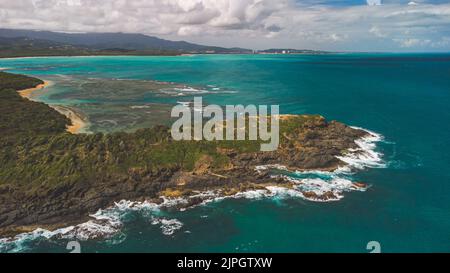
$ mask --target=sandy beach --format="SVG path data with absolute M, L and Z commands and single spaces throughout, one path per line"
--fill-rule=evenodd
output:
M 67 126 L 67 131 L 73 134 L 77 134 L 81 132 L 81 130 L 87 127 L 88 123 L 87 117 L 78 111 L 72 108 L 66 106 L 54 105 L 48 105 L 71 120 L 72 125 Z M 23 97 L 23 98 L 32 99 L 34 95 L 33 92 L 38 91 L 36 90 L 41 90 L 53 84 L 52 82 L 48 81 L 44 81 L 44 83 L 40 84 L 33 88 L 26 89 L 18 91 L 19 95 Z
M 87 117 L 83 114 L 75 109 L 70 107 L 57 105 L 48 105 L 71 120 L 72 125 L 71 125 L 67 127 L 67 131 L 73 134 L 77 134 L 81 132 L 81 130 L 86 128 L 88 124 Z
M 30 99 L 33 97 L 33 92 L 43 89 L 51 85 L 52 83 L 49 81 L 44 81 L 44 83 L 42 84 L 37 85 L 36 87 L 22 90 L 18 91 L 18 92 L 22 97 Z

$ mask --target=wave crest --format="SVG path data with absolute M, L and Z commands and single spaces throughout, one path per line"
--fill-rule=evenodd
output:
M 105 239 L 112 238 L 120 233 L 129 212 L 139 212 L 151 219 L 151 224 L 160 226 L 163 235 L 170 236 L 183 227 L 183 223 L 176 219 L 171 219 L 161 216 L 161 209 L 177 207 L 181 210 L 199 205 L 231 198 L 259 199 L 270 197 L 284 198 L 289 197 L 294 197 L 316 202 L 324 202 L 337 201 L 343 198 L 345 192 L 354 191 L 364 191 L 369 187 L 365 184 L 351 181 L 351 175 L 354 170 L 361 170 L 367 168 L 382 168 L 386 166 L 382 158 L 382 154 L 376 151 L 376 142 L 384 140 L 382 135 L 357 127 L 352 128 L 366 131 L 368 135 L 355 141 L 359 148 L 350 150 L 343 156 L 336 157 L 348 165 L 331 172 L 323 171 L 303 171 L 289 172 L 285 166 L 276 164 L 257 166 L 256 171 L 260 172 L 265 170 L 276 169 L 285 173 L 273 175 L 274 178 L 282 178 L 291 182 L 293 187 L 267 186 L 263 189 L 240 192 L 230 196 L 225 196 L 219 191 L 211 191 L 199 192 L 187 198 L 171 198 L 161 197 L 163 202 L 159 204 L 146 201 L 136 202 L 125 200 L 116 202 L 114 206 L 98 211 L 91 216 L 92 220 L 81 224 L 51 231 L 39 228 L 31 232 L 20 234 L 12 238 L 0 239 L 0 252 L 19 252 L 26 251 L 30 242 L 40 239 L 66 239 L 83 241 L 94 239 Z M 202 202 L 190 203 L 192 199 L 200 199 Z

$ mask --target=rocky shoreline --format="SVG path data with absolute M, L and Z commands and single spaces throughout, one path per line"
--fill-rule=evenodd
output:
M 280 145 L 278 150 L 271 152 L 253 151 L 247 147 L 237 147 L 214 143 L 191 142 L 182 144 L 173 141 L 170 136 L 168 127 L 161 126 L 131 134 L 119 133 L 111 136 L 99 134 L 89 135 L 72 135 L 63 131 L 56 136 L 50 135 L 52 144 L 38 142 L 35 149 L 48 151 L 43 168 L 48 168 L 59 162 L 54 160 L 69 150 L 74 152 L 54 177 L 50 178 L 44 174 L 34 172 L 31 178 L 23 177 L 32 184 L 0 182 L 0 238 L 11 237 L 24 232 L 30 232 L 39 227 L 51 230 L 75 225 L 92 220 L 91 216 L 100 210 L 114 206 L 121 200 L 126 200 L 159 205 L 168 200 L 185 200 L 175 205 L 179 209 L 188 208 L 218 197 L 234 197 L 244 192 L 263 191 L 293 190 L 307 200 L 316 201 L 338 200 L 342 191 L 351 190 L 363 190 L 368 186 L 361 182 L 346 182 L 347 189 L 316 191 L 303 188 L 300 182 L 282 173 L 276 172 L 281 169 L 295 173 L 318 171 L 332 172 L 349 165 L 340 159 L 351 153 L 356 154 L 361 148 L 357 141 L 371 136 L 370 132 L 350 127 L 337 121 L 328 122 L 322 116 L 289 115 L 281 119 Z M 178 158 L 172 159 L 176 164 L 159 163 L 168 161 L 152 154 L 160 149 L 162 154 L 170 154 L 173 147 L 178 145 L 185 157 L 190 158 L 190 151 L 186 151 L 185 147 L 193 147 L 195 158 L 190 168 L 184 160 L 178 162 Z M 43 159 L 28 151 L 29 155 L 25 154 L 24 159 L 15 159 L 14 164 L 26 164 L 25 168 L 32 168 L 33 160 L 40 163 Z M 81 160 L 87 161 L 91 158 L 99 168 L 91 169 L 92 164 L 84 165 Z M 14 173 L 12 177 L 21 178 L 22 173 L 6 170 Z M 145 145 L 146 152 L 138 145 Z M 4 142 L 13 141 L 5 138 Z M 152 166 L 148 164 L 157 160 Z M 125 163 L 131 160 L 136 163 Z
M 224 150 L 220 151 L 231 159 L 232 164 L 220 171 L 211 172 L 209 159 L 205 157 L 198 160 L 193 171 L 189 172 L 183 171 L 177 168 L 164 168 L 155 172 L 139 169 L 130 169 L 127 176 L 116 177 L 112 176 L 97 177 L 96 184 L 84 183 L 77 183 L 70 185 L 63 185 L 49 188 L 43 185 L 38 192 L 28 195 L 21 190 L 10 187 L 0 187 L 0 192 L 2 207 L 0 211 L 0 236 L 5 237 L 32 230 L 39 226 L 50 230 L 84 222 L 90 219 L 89 215 L 101 209 L 106 208 L 121 200 L 145 201 L 159 204 L 163 202 L 162 197 L 173 198 L 187 198 L 188 202 L 178 208 L 185 208 L 202 203 L 206 199 L 189 197 L 200 192 L 211 191 L 219 193 L 223 196 L 231 196 L 241 192 L 265 189 L 269 186 L 277 186 L 289 189 L 293 187 L 293 183 L 285 178 L 271 176 L 270 169 L 264 170 L 257 170 L 257 166 L 281 164 L 291 171 L 332 171 L 346 164 L 335 157 L 341 156 L 343 151 L 357 148 L 355 140 L 366 136 L 367 132 L 351 128 L 339 122 L 327 122 L 322 117 L 313 123 L 305 126 L 307 132 L 313 132 L 317 135 L 313 138 L 308 137 L 308 133 L 295 136 L 303 146 L 282 147 L 278 152 L 260 152 L 239 154 L 231 150 Z M 319 197 L 313 192 L 303 192 L 308 197 L 323 200 L 336 198 L 330 191 Z M 355 187 L 367 187 L 362 183 L 355 183 Z
M 71 120 L 72 125 L 71 125 L 67 127 L 67 131 L 73 134 L 77 134 L 85 131 L 89 126 L 89 122 L 87 118 L 84 114 L 77 110 L 73 108 L 68 106 L 56 105 L 50 105 L 50 108 L 51 107 Z

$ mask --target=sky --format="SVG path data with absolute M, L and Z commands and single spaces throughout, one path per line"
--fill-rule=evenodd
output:
M 209 45 L 229 47 L 241 47 L 254 49 L 281 48 L 312 49 L 338 51 L 391 51 L 395 52 L 428 51 L 450 51 L 450 0 L 0 0 L 0 28 L 12 28 L 46 30 L 66 32 L 114 32 L 141 33 L 173 40 L 182 40 Z

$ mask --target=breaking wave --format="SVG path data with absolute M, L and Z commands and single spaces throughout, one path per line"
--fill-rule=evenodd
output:
M 257 167 L 256 171 L 271 170 L 278 170 L 283 172 L 271 175 L 274 177 L 280 177 L 293 183 L 293 189 L 288 193 L 292 196 L 298 196 L 306 200 L 318 202 L 328 202 L 341 200 L 344 196 L 344 192 L 357 191 L 365 191 L 370 186 L 364 183 L 354 181 L 352 175 L 356 171 L 368 168 L 385 168 L 386 164 L 382 158 L 383 154 L 377 151 L 376 143 L 384 140 L 383 135 L 358 127 L 351 127 L 367 132 L 366 136 L 355 141 L 358 147 L 350 150 L 343 156 L 336 157 L 346 164 L 333 171 L 318 171 L 314 170 L 308 171 L 300 171 L 290 172 L 285 166 L 279 165 L 266 165 Z
M 176 219 L 169 219 L 166 217 L 161 217 L 159 214 L 160 207 L 169 206 L 179 203 L 175 200 L 168 200 L 159 205 L 151 202 L 134 202 L 123 200 L 106 209 L 100 209 L 94 214 L 89 216 L 93 219 L 84 223 L 59 229 L 52 231 L 40 228 L 28 233 L 23 233 L 11 238 L 6 238 L 0 239 L 0 253 L 7 252 L 19 252 L 28 251 L 31 242 L 44 239 L 59 240 L 76 240 L 80 241 L 112 239 L 121 233 L 123 226 L 127 221 L 127 217 L 130 212 L 139 212 L 144 215 L 150 217 L 152 225 L 160 226 L 162 234 L 169 236 L 182 227 L 182 223 Z M 123 237 L 119 242 L 123 241 Z
M 367 131 L 368 135 L 362 138 L 355 141 L 359 147 L 355 149 L 350 149 L 346 155 L 342 156 L 337 156 L 337 158 L 344 162 L 348 164 L 348 167 L 361 170 L 367 168 L 385 168 L 386 166 L 382 158 L 382 154 L 376 151 L 376 143 L 381 141 L 384 139 L 382 135 L 362 128 L 356 127 L 351 128 Z
M 39 228 L 31 232 L 20 234 L 12 238 L 0 239 L 0 252 L 21 252 L 27 250 L 30 242 L 42 239 L 60 239 L 84 241 L 88 240 L 113 239 L 118 236 L 127 220 L 127 215 L 131 212 L 138 212 L 149 218 L 152 225 L 159 226 L 163 235 L 171 236 L 183 228 L 183 223 L 176 219 L 172 219 L 161 214 L 162 209 L 178 207 L 180 211 L 200 205 L 232 198 L 258 199 L 267 198 L 281 198 L 294 197 L 316 202 L 324 202 L 337 201 L 343 198 L 345 192 L 356 191 L 364 191 L 369 187 L 363 183 L 352 181 L 352 175 L 355 171 L 367 168 L 382 168 L 386 166 L 382 159 L 382 154 L 376 151 L 376 142 L 384 140 L 381 135 L 361 128 L 353 127 L 366 131 L 369 135 L 355 141 L 359 148 L 350 150 L 346 155 L 337 157 L 346 164 L 332 172 L 324 171 L 302 171 L 290 172 L 284 165 L 265 165 L 256 167 L 256 171 L 273 170 L 282 171 L 272 174 L 274 178 L 282 178 L 292 183 L 292 187 L 274 186 L 268 186 L 262 189 L 240 192 L 230 196 L 225 196 L 219 191 L 213 191 L 199 192 L 189 197 L 183 198 L 171 198 L 161 197 L 163 201 L 159 204 L 146 201 L 142 202 L 135 202 L 123 200 L 108 208 L 102 209 L 91 215 L 91 220 L 81 224 L 51 231 Z M 203 200 L 192 205 L 190 201 L 195 199 Z
M 218 87 L 214 85 L 208 85 L 204 87 L 198 87 L 198 88 L 190 86 L 177 86 L 177 87 L 161 89 L 159 92 L 166 95 L 174 97 L 179 97 L 196 95 L 207 94 L 218 94 L 220 93 L 233 94 L 238 92 L 234 90 L 229 90 L 224 88 Z

